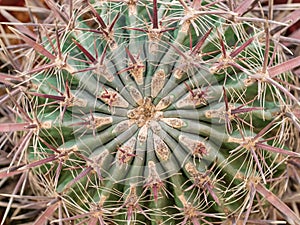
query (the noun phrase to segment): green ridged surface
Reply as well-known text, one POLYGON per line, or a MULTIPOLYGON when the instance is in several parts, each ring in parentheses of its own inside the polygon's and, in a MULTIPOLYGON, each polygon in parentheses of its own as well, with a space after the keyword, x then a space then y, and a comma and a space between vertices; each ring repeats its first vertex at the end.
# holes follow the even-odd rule
MULTIPOLYGON (((57 159, 32 170, 39 183, 47 187, 44 194, 51 196, 60 195, 69 214, 65 213, 64 218, 80 215, 84 216, 73 220, 78 222, 95 217, 99 224, 207 224, 225 220, 232 215, 243 215, 247 209, 251 184, 261 183, 276 193, 280 185, 276 180, 284 170, 284 156, 254 146, 260 140, 271 138, 263 144, 282 148, 289 128, 288 122, 282 115, 284 106, 290 104, 285 95, 275 86, 256 76, 263 68, 265 48, 263 24, 255 24, 230 20, 232 13, 225 3, 202 2, 198 9, 196 3, 186 3, 186 10, 180 1, 158 1, 158 28, 153 29, 153 1, 138 1, 137 5, 128 6, 127 2, 114 2, 98 1, 88 3, 74 3, 74 27, 57 26, 62 54, 66 61, 62 68, 54 68, 31 74, 33 83, 37 88, 30 91, 46 94, 65 97, 65 102, 56 102, 49 98, 33 96, 34 110, 39 122, 52 125, 41 128, 29 151, 29 161, 40 160, 52 154, 58 155, 57 159), (93 11, 97 12, 108 27, 118 17, 108 38, 104 33, 109 31, 102 28, 93 11), (229 56, 252 38, 236 57, 229 56), (68 88, 73 96, 73 103, 66 102, 68 88), (44 140, 57 149, 56 154, 39 139, 44 140), (152 39, 149 32, 159 32, 159 39, 152 39), (271 123, 268 131, 260 135, 260 131, 271 123), (199 50, 194 51, 203 37, 203 44, 199 50), (251 139, 259 134, 259 138, 253 142, 251 152, 251 139), (222 52, 222 44, 226 50, 226 58, 222 52), (96 62, 91 62, 88 55, 92 55, 96 62), (145 29, 147 33, 134 28, 145 29)), ((254 197, 253 214, 260 203, 264 208, 269 204, 254 197)), ((41 45, 54 54, 48 39, 44 38, 41 45)), ((273 65, 283 60, 280 54, 274 54, 273 65)), ((271 60, 274 50, 271 44, 267 58, 271 60)), ((281 74, 280 79, 289 81, 289 74, 281 74)), ((54 37, 52 45, 58 46, 54 37)))

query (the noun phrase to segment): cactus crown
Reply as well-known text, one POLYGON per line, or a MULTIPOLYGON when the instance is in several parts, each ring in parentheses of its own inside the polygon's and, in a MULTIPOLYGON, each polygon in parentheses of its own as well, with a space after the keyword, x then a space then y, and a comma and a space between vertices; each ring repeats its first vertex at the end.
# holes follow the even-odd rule
MULTIPOLYGON (((16 105, 23 122, 27 143, 26 156, 27 164, 16 170, 20 172, 30 169, 31 182, 37 194, 46 195, 52 199, 38 221, 46 220, 47 214, 53 212, 53 222, 74 221, 79 224, 214 224, 234 217, 246 222, 255 213, 263 217, 261 210, 271 203, 281 210, 284 206, 272 192, 281 194, 280 189, 286 156, 299 156, 287 149, 285 143, 290 127, 286 112, 295 99, 281 82, 293 82, 292 75, 277 68, 285 60, 280 45, 270 40, 270 30, 278 26, 267 19, 253 20, 246 15, 248 6, 228 4, 223 1, 161 1, 153 0, 71 1, 67 4, 60 5, 48 0, 57 19, 54 26, 40 26, 41 39, 37 42, 28 35, 15 30, 34 51, 30 51, 30 57, 35 59, 22 74, 26 79, 27 86, 24 90, 27 111, 16 105)), ((294 222, 299 219, 288 209, 288 214, 294 222)))

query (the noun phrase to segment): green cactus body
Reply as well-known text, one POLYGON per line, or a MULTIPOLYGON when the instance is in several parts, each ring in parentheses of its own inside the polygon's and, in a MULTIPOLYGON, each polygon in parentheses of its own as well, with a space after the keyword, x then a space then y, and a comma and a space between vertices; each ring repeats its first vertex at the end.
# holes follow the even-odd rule
MULTIPOLYGON (((47 31, 49 38, 44 38, 36 46, 40 61, 35 69, 23 72, 30 75, 31 88, 28 94, 31 103, 33 123, 32 142, 28 152, 29 165, 40 164, 30 170, 36 191, 58 200, 61 210, 58 214, 56 222, 74 221, 79 224, 214 224, 234 216, 247 220, 256 211, 269 205, 268 201, 258 198, 264 189, 278 193, 285 156, 291 154, 284 145, 289 129, 288 120, 283 116, 284 106, 292 104, 285 91, 273 80, 267 66, 275 65, 283 60, 279 47, 264 41, 269 30, 264 28, 264 20, 256 24, 252 23, 250 18, 244 18, 222 2, 196 1, 190 3, 182 1, 153 1, 74 1, 72 18, 67 24, 60 18, 55 30, 45 27, 42 33, 47 31)), ((293 79, 288 74, 279 74, 279 78, 286 81, 293 79)))

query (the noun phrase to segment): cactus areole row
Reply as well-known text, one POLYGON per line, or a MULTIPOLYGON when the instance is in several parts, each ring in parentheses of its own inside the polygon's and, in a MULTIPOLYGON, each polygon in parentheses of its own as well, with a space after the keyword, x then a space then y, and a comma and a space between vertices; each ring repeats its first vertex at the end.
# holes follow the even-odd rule
POLYGON ((290 121, 285 115, 296 100, 290 93, 286 83, 293 83, 293 77, 289 72, 279 73, 277 68, 285 59, 281 46, 270 37, 270 29, 277 26, 271 20, 263 19, 253 22, 242 5, 233 6, 225 1, 148 0, 72 1, 60 5, 51 1, 53 14, 57 18, 54 25, 39 24, 39 38, 34 39, 21 30, 13 29, 32 49, 29 54, 36 59, 31 68, 20 72, 26 79, 27 88, 23 90, 27 108, 16 107, 23 125, 23 137, 29 140, 24 156, 26 164, 10 173, 29 171, 32 186, 37 195, 45 195, 52 199, 36 222, 49 220, 55 223, 64 224, 72 221, 76 224, 217 224, 240 220, 243 224, 256 218, 267 220, 270 206, 274 207, 296 225, 300 219, 275 196, 283 193, 285 158, 298 155, 290 150, 286 144, 290 131, 290 121))

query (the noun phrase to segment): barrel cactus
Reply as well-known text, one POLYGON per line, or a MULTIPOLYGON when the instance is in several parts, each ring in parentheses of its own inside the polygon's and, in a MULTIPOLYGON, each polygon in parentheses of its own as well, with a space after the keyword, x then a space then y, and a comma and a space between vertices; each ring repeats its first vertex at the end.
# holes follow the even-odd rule
POLYGON ((60 4, 47 1, 56 18, 52 24, 38 24, 39 37, 33 37, 27 29, 10 28, 33 50, 27 52, 28 64, 15 81, 22 91, 22 100, 16 98, 8 91, 13 101, 17 118, 15 124, 3 124, 2 131, 18 131, 23 134, 10 166, 0 173, 0 178, 22 173, 28 175, 34 193, 38 196, 47 196, 47 204, 34 224, 45 224, 48 220, 56 224, 171 224, 226 224, 245 223, 265 224, 272 221, 269 216, 270 205, 275 207, 290 224, 300 224, 300 220, 295 213, 278 198, 285 191, 286 158, 300 156, 290 149, 287 141, 290 137, 292 108, 299 103, 288 89, 295 79, 288 70, 298 65, 297 60, 286 61, 282 47, 273 34, 283 24, 267 19, 252 18, 247 12, 253 1, 246 1, 234 4, 230 1, 193 1, 177 0, 171 1, 127 0, 98 1, 86 0, 79 1, 71 0, 60 4))

